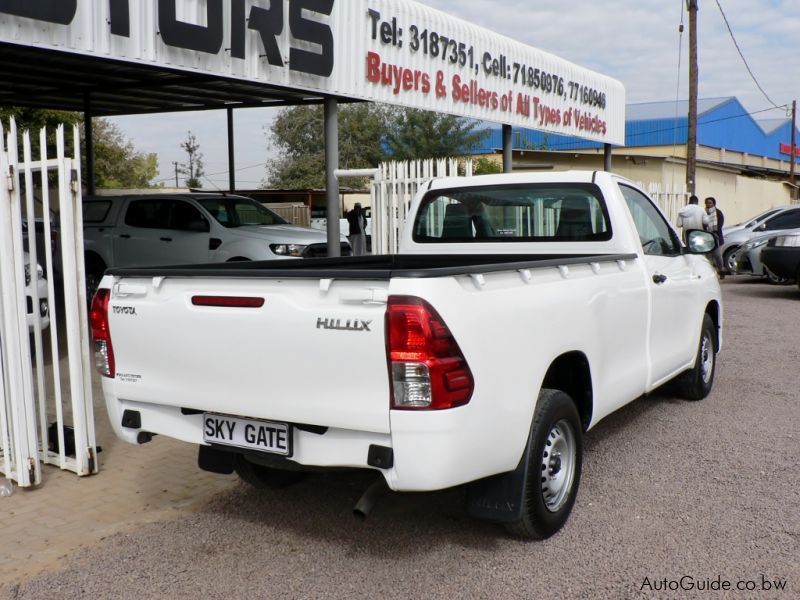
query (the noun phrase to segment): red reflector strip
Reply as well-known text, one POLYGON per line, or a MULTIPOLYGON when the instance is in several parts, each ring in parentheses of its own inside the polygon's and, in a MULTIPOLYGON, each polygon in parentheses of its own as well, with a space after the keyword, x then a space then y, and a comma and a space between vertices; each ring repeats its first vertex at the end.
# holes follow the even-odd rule
POLYGON ((241 297, 213 296, 192 296, 192 304, 196 306, 215 307, 253 308, 261 308, 265 303, 265 298, 241 297))

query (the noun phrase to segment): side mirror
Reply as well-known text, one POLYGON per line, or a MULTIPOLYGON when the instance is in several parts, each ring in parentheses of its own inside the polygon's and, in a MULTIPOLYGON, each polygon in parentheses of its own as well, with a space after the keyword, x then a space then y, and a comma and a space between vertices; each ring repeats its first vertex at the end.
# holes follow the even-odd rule
POLYGON ((754 231, 757 232, 761 232, 766 231, 766 223, 762 223, 762 224, 755 228, 754 231))
POLYGON ((706 254, 712 252, 718 245, 716 236, 713 233, 700 230, 690 230, 687 234, 687 249, 690 254, 706 254))

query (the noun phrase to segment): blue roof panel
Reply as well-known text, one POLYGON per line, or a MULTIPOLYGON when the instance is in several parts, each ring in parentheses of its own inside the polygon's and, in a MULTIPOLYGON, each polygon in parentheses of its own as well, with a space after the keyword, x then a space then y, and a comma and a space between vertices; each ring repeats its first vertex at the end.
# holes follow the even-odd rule
MULTIPOLYGON (((724 97, 698 100, 698 144, 714 148, 719 148, 787 161, 788 155, 780 154, 780 144, 790 144, 791 124, 788 119, 775 119, 756 122, 736 97, 724 97)), ((688 127, 688 101, 629 104, 626 108, 626 147, 685 145, 687 141, 688 127)), ((601 148, 602 144, 570 136, 550 134, 528 129, 514 128, 512 142, 515 150, 579 150, 601 148)), ((502 147, 502 132, 500 128, 489 126, 490 134, 473 153, 489 153, 502 147)))

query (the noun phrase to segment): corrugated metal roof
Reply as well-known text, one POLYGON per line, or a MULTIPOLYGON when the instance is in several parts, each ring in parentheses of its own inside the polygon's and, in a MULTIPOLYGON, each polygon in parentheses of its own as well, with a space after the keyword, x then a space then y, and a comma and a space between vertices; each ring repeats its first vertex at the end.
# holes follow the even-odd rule
MULTIPOLYGON (((688 114, 689 109, 687 100, 676 101, 668 101, 630 104, 626 105, 626 121, 656 120, 663 119, 672 119, 684 117, 688 114)), ((729 102, 736 101, 735 97, 723 97, 719 98, 698 99, 698 116, 701 116, 729 102)))
POLYGON ((757 123, 765 133, 769 134, 773 133, 780 128, 790 123, 790 119, 786 118, 779 118, 777 119, 768 119, 758 120, 757 123))
MULTIPOLYGON (((781 160, 788 160, 788 155, 780 153, 781 144, 790 144, 791 124, 788 119, 767 119, 757 122, 736 97, 698 99, 698 144, 712 148, 718 148, 781 160)), ((688 101, 668 101, 626 105, 626 136, 625 147, 661 146, 686 145, 688 128, 688 101)), ((512 140, 514 149, 520 150, 533 149, 558 151, 592 149, 602 147, 600 143, 590 142, 576 137, 548 134, 533 130, 514 128, 512 140)), ((475 153, 487 153, 502 148, 502 135, 499 129, 489 126, 490 133, 475 153)))

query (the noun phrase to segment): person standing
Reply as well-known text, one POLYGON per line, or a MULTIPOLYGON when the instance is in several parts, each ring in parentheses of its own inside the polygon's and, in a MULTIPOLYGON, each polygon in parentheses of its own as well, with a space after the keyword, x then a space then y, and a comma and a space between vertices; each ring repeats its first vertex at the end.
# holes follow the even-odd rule
POLYGON ((707 215, 707 219, 705 229, 715 235, 718 245, 713 254, 713 258, 717 268, 720 279, 724 279, 725 275, 725 266, 724 268, 721 252, 721 248, 724 242, 723 230, 724 224, 724 214, 716 206, 716 199, 713 197, 706 197, 705 204, 707 215))
POLYGON ((686 239, 686 233, 690 230, 702 230, 708 219, 708 216, 705 210, 699 206, 699 199, 695 194, 689 197, 689 203, 680 209, 678 216, 678 227, 683 230, 684 242, 686 239))
POLYGON ((349 238, 352 248, 354 256, 361 256, 365 254, 366 250, 366 217, 361 205, 362 204, 357 202, 352 210, 348 212, 347 217, 349 225, 349 238))

